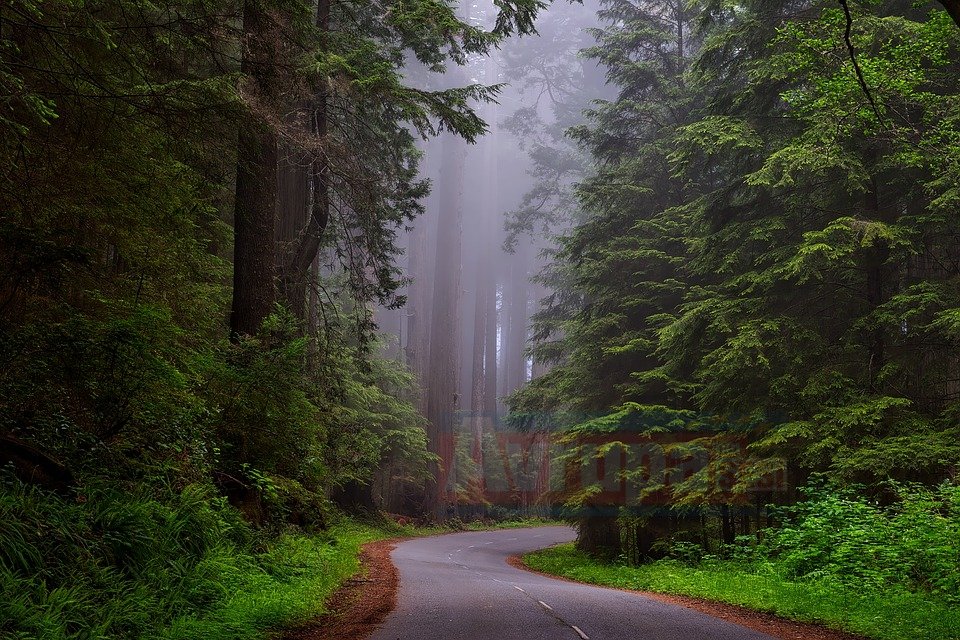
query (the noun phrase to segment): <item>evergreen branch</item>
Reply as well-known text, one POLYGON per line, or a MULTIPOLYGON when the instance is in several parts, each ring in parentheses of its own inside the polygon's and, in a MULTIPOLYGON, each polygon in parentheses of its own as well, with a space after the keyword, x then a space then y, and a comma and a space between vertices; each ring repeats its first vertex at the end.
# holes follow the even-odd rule
POLYGON ((859 84, 867 98, 881 126, 884 120, 873 97, 872 93, 863 75, 862 70, 857 59, 855 49, 852 43, 851 36, 853 21, 847 0, 838 0, 844 12, 846 23, 844 37, 845 43, 859 84))

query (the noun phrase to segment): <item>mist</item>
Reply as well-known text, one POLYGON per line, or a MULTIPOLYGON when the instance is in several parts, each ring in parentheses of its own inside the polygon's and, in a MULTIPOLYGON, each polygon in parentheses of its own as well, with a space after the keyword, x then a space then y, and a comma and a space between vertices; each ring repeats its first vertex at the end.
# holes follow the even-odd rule
MULTIPOLYGON (((407 74, 428 88, 471 83, 499 87, 495 100, 474 106, 488 128, 473 144, 448 133, 421 142, 422 174, 432 186, 424 211, 400 237, 404 305, 398 308, 377 307, 374 317, 380 331, 388 336, 386 354, 407 364, 420 383, 419 409, 427 419, 432 451, 440 455, 437 484, 441 511, 458 502, 456 491, 485 482, 498 466, 511 466, 507 455, 484 462, 483 443, 496 433, 516 431, 506 423, 507 397, 550 370, 551 362, 530 352, 533 320, 553 291, 537 277, 550 262, 556 237, 575 223, 574 187, 588 170, 585 158, 566 134, 568 128, 584 123, 583 109, 614 92, 605 85, 603 68, 579 54, 594 43, 589 29, 598 25, 598 2, 552 4, 539 15, 536 35, 511 38, 489 55, 472 57, 467 64, 437 75, 412 62, 407 74), (456 446, 471 450, 472 470, 457 464, 456 446)), ((502 486, 503 493, 520 492, 526 509, 537 503, 546 489, 544 443, 534 434, 518 443, 524 461, 538 446, 537 468, 530 467, 525 488, 502 486)), ((493 4, 478 2, 467 7, 471 23, 490 28, 495 14, 493 4)), ((497 492, 486 486, 487 497, 497 492)))

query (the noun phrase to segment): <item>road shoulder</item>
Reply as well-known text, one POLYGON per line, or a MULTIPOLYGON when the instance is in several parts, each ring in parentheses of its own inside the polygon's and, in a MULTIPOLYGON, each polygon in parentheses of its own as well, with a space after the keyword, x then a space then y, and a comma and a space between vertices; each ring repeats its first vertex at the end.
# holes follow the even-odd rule
POLYGON ((333 595, 328 602, 328 613, 312 621, 306 626, 289 631, 283 636, 283 640, 361 640, 371 635, 395 607, 399 581, 399 572, 390 559, 390 555, 395 546, 407 538, 394 538, 375 541, 363 545, 360 556, 361 568, 357 575, 346 581, 333 595))

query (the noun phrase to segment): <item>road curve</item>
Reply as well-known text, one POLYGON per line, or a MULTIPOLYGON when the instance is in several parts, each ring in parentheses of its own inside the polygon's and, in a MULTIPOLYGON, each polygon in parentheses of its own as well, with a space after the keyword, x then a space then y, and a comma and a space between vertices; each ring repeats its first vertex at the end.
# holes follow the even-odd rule
POLYGON ((763 640, 772 637, 680 606, 665 604, 633 593, 564 581, 517 569, 506 563, 509 556, 572 540, 575 532, 566 527, 544 527, 483 532, 468 532, 409 540, 398 545, 391 555, 401 577, 397 606, 371 640, 763 640))

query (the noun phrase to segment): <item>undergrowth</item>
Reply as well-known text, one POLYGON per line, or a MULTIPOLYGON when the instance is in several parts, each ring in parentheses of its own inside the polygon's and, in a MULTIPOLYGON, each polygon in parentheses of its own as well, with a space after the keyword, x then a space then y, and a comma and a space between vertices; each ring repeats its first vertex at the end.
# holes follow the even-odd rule
POLYGON ((670 559, 629 567, 624 557, 617 563, 605 563, 567 545, 526 555, 530 567, 577 580, 610 586, 700 597, 740 605, 793 619, 821 624, 883 640, 960 638, 960 502, 960 486, 949 482, 933 488, 916 485, 889 484, 885 502, 856 489, 817 484, 804 489, 807 500, 776 510, 778 524, 754 535, 738 537, 736 544, 726 545, 714 554, 705 553, 700 545, 676 540, 670 548, 670 559))
POLYGON ((255 531, 209 487, 193 485, 159 495, 91 487, 68 499, 15 482, 7 482, 0 489, 0 637, 20 640, 126 638, 232 640, 263 637, 263 630, 298 623, 322 612, 326 598, 346 578, 357 571, 359 547, 367 541, 411 532, 391 524, 367 525, 345 520, 323 532, 310 534, 294 531, 268 536, 255 531))

